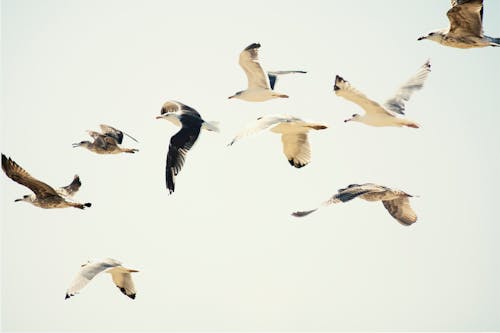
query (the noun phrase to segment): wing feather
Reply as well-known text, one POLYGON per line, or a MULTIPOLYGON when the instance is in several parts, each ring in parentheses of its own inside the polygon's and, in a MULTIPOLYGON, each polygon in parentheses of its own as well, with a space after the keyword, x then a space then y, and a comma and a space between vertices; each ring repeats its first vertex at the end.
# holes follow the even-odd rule
POLYGON ((111 260, 105 260, 107 261, 89 263, 82 266, 81 270, 74 279, 69 288, 67 289, 65 298, 67 299, 76 294, 88 284, 96 275, 105 270, 111 267, 117 266, 121 264, 117 261, 111 260))
POLYGON ((387 210, 400 224, 408 226, 412 224, 417 221, 417 216, 416 214, 410 205, 408 197, 404 196, 393 200, 388 200, 382 201, 384 206, 387 210))
POLYGON ((307 133, 301 132, 303 133, 286 133, 282 134, 283 151, 289 162, 293 167, 300 168, 306 165, 310 162, 311 158, 310 144, 309 143, 307 133))
POLYGON ((352 86, 349 82, 345 80, 341 77, 337 75, 335 81, 334 90, 337 95, 342 97, 358 105, 365 110, 366 113, 381 113, 393 116, 393 115, 385 110, 381 105, 374 101, 370 99, 365 95, 361 92, 352 86))
POLYGON ((194 121, 188 122, 184 120, 182 128, 171 138, 166 163, 166 183, 170 193, 173 193, 175 189, 175 184, 174 179, 183 166, 187 152, 192 148, 200 133, 201 127, 201 121, 194 121))
POLYGON ((248 89, 257 88, 267 89, 271 89, 269 79, 266 72, 263 69, 259 61, 258 54, 258 50, 261 45, 257 43, 253 43, 247 47, 240 53, 239 60, 239 64, 244 70, 248 80, 248 89))
POLYGON ((53 196, 60 196, 52 187, 45 183, 33 177, 25 170, 10 158, 8 158, 2 153, 2 168, 6 175, 14 181, 18 183, 27 187, 33 191, 37 197, 42 198, 53 196))
POLYGON ((454 0, 452 3, 452 8, 448 10, 447 15, 450 22, 450 27, 448 35, 470 36, 483 37, 482 19, 483 13, 483 0, 454 0))
POLYGON ((237 141, 244 137, 258 132, 266 129, 276 124, 283 122, 289 121, 292 119, 291 117, 274 115, 268 115, 257 118, 257 120, 248 124, 238 133, 236 135, 233 139, 229 144, 230 145, 234 144, 237 141))
POLYGON ((136 292, 134 284, 131 276, 131 272, 137 272, 134 270, 129 270, 124 268, 120 266, 121 267, 115 267, 109 270, 109 274, 110 272, 114 283, 120 290, 123 294, 133 299, 136 297, 136 292))
POLYGON ((405 106, 405 102, 409 100, 413 92, 421 89, 431 70, 431 65, 429 59, 425 64, 421 66, 417 73, 413 76, 405 83, 399 88, 395 96, 388 100, 384 105, 388 110, 404 115, 405 106))

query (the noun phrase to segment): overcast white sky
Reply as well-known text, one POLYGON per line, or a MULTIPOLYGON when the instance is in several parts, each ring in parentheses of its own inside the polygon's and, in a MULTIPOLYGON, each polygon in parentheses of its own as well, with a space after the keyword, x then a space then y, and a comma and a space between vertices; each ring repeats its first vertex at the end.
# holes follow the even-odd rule
MULTIPOLYGON (((500 48, 465 50, 446 48, 429 41, 416 42, 418 37, 433 29, 447 26, 448 1, 252 1, 54 1, 3 0, 2 5, 2 98, 0 149, 36 177, 54 186, 66 185, 78 173, 83 184, 75 200, 94 204, 90 209, 45 210, 14 200, 31 191, 0 175, 2 231, 1 322, 5 331, 164 331, 461 330, 500 330, 500 226, 497 211, 500 134, 499 130, 500 48), (362 110, 332 93, 334 77, 339 74, 369 96, 383 102, 430 57, 433 69, 423 89, 413 95, 407 106, 407 117, 421 124, 421 128, 375 128, 342 120, 362 110), (176 99, 197 109, 206 120, 220 121, 221 133, 202 132, 177 179, 175 194, 169 196, 163 178, 169 139, 178 129, 168 122, 154 119, 167 99, 176 99), (299 170, 291 167, 282 153, 280 136, 268 131, 246 138, 227 148, 227 143, 250 120, 273 113, 284 113, 328 124, 330 129, 311 133, 312 163, 299 170), (290 212, 314 208, 346 184, 372 182, 397 188, 419 196, 411 201, 420 219, 410 227, 400 226, 380 204, 358 200, 326 208, 302 220, 291 217, 290 212), (252 42, 260 42, 262 63, 269 70, 301 69, 309 73, 280 79, 276 88, 291 98, 254 104, 226 97, 246 88, 246 78, 238 63, 239 52, 252 42), (133 301, 119 293, 105 273, 96 277, 79 295, 64 301, 65 292, 83 262, 110 256, 141 272, 134 274, 138 297, 133 301), (84 130, 97 128, 103 122, 133 134, 140 142, 125 141, 123 145, 141 150, 135 155, 99 156, 70 145, 88 138, 84 130)), ((500 2, 490 0, 485 3, 484 25, 487 35, 500 36, 500 2)))

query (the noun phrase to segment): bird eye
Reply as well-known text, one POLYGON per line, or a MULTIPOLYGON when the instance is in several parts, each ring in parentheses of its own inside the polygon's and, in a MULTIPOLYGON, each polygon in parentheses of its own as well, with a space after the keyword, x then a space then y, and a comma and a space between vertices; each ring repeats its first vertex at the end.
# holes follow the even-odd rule
POLYGON ((353 114, 352 117, 356 117, 357 114, 353 114))

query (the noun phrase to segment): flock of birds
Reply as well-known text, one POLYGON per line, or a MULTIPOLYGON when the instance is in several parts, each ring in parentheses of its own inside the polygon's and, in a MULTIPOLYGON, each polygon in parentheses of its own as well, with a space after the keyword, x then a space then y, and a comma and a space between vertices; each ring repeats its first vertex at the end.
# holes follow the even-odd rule
MULTIPOLYGON (((427 61, 414 76, 401 86, 395 95, 383 104, 373 101, 340 76, 335 76, 334 93, 356 104, 366 112, 362 115, 355 114, 344 122, 354 121, 377 127, 389 126, 419 128, 416 122, 404 118, 405 104, 416 90, 421 89, 431 69, 430 61, 427 61)), ((180 102, 171 100, 163 104, 160 115, 155 118, 167 120, 182 128, 171 137, 166 160, 166 187, 171 195, 175 189, 175 178, 182 169, 187 153, 196 142, 202 129, 219 132, 217 122, 206 122, 194 108, 180 102)), ((494 38, 484 35, 482 26, 483 8, 483 0, 451 0, 452 7, 446 12, 450 22, 450 27, 431 32, 417 40, 428 39, 449 47, 462 48, 476 48, 490 46, 500 46, 500 38, 494 38)), ((281 135, 284 153, 291 166, 298 168, 306 166, 311 161, 311 150, 308 138, 308 131, 327 129, 326 125, 314 122, 308 122, 290 115, 266 115, 249 124, 239 132, 228 145, 232 145, 243 137, 267 129, 281 135)), ((71 200, 72 196, 78 191, 81 185, 80 179, 77 174, 69 185, 58 188, 54 188, 32 176, 14 161, 1 153, 3 171, 12 180, 29 188, 33 193, 14 200, 27 202, 42 208, 59 208, 72 207, 80 209, 91 207, 91 203, 79 203, 71 200)), ((413 196, 403 191, 371 183, 365 184, 352 184, 340 190, 322 205, 325 206, 348 201, 358 197, 368 201, 381 201, 391 216, 403 225, 411 225, 417 221, 417 215, 410 206, 409 198, 413 196)), ((278 77, 282 75, 299 73, 304 75, 305 71, 283 71, 265 72, 259 60, 260 43, 253 43, 240 52, 239 63, 248 78, 248 86, 246 90, 239 91, 229 97, 252 102, 262 102, 277 98, 288 98, 289 96, 274 90, 278 77)), ((113 281, 123 294, 133 299, 137 294, 130 274, 139 271, 123 267, 120 261, 109 259, 84 264, 66 293, 66 299, 76 294, 101 272, 110 273, 113 281)), ((138 149, 121 147, 125 135, 137 142, 135 138, 122 131, 107 125, 100 125, 101 132, 87 131, 93 140, 74 143, 72 147, 81 147, 98 154, 137 153, 138 149)), ((301 217, 306 216, 318 209, 294 212, 292 216, 301 217)))

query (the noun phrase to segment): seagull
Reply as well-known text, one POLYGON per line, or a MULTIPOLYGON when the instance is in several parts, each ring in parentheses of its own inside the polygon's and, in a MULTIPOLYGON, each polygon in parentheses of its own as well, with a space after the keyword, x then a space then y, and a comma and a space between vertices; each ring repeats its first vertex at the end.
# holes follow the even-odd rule
MULTIPOLYGON (((367 201, 381 201, 389 213, 402 225, 408 226, 417 221, 417 216, 411 207, 408 198, 413 196, 402 191, 371 183, 367 183, 365 184, 352 184, 345 188, 338 190, 337 194, 333 195, 330 199, 323 203, 325 206, 342 202, 346 202, 358 197, 367 201)), ((292 213, 293 216, 298 217, 303 217, 315 211, 319 208, 307 211, 300 211, 292 213)))
POLYGON ((244 49, 240 54, 239 59, 239 63, 245 72, 248 80, 248 86, 247 90, 239 91, 228 98, 230 99, 235 98, 253 102, 260 102, 269 100, 275 98, 287 98, 290 96, 274 91, 274 87, 276 83, 278 76, 287 74, 298 73, 307 73, 304 71, 293 70, 287 71, 279 71, 265 72, 260 63, 258 57, 258 49, 262 46, 258 43, 253 43, 244 49))
POLYGON ((443 45, 458 48, 474 48, 492 46, 496 47, 500 46, 500 38, 495 38, 484 35, 482 26, 483 14, 483 0, 451 0, 451 9, 448 10, 447 15, 450 22, 450 27, 433 31, 424 36, 419 37, 418 40, 428 39, 434 41, 443 45))
POLYGON ((80 271, 74 279, 71 285, 66 291, 65 300, 75 295, 82 289, 98 274, 104 271, 110 274, 114 283, 120 290, 123 294, 133 299, 136 297, 136 291, 130 273, 138 272, 138 270, 130 269, 123 267, 120 261, 109 258, 102 261, 94 262, 88 262, 82 265, 80 271))
POLYGON ((382 105, 370 99, 351 85, 350 83, 338 75, 336 76, 335 81, 334 90, 337 95, 357 104, 366 111, 366 115, 353 114, 351 118, 344 121, 345 122, 354 121, 363 123, 367 125, 379 127, 388 126, 394 126, 398 127, 405 126, 419 129, 419 125, 413 121, 398 117, 396 115, 404 115, 405 107, 405 102, 408 101, 413 92, 422 88, 425 81, 431 69, 430 61, 427 61, 414 76, 401 86, 395 96, 382 105))
POLYGON ((156 119, 165 119, 182 128, 171 138, 166 163, 166 185, 171 195, 174 192, 175 186, 174 178, 182 168, 184 163, 187 152, 191 149, 197 140, 200 133, 201 129, 218 132, 219 130, 216 122, 206 122, 196 110, 178 101, 171 100, 164 103, 161 111, 161 115, 156 117, 156 119))
POLYGON ((82 147, 87 149, 98 154, 116 154, 124 152, 127 153, 134 153, 138 151, 137 149, 123 148, 119 146, 123 140, 124 134, 133 140, 137 142, 137 140, 128 134, 112 127, 108 125, 102 124, 100 125, 101 133, 93 131, 87 131, 94 140, 93 142, 87 141, 82 141, 78 143, 74 143, 72 147, 82 147))
POLYGON ((290 164, 296 168, 300 168, 308 164, 311 159, 311 155, 307 132, 312 129, 318 130, 327 129, 326 125, 315 123, 310 123, 289 115, 266 115, 259 118, 245 127, 242 131, 238 133, 229 145, 233 144, 238 140, 245 136, 255 133, 273 126, 270 130, 275 133, 281 134, 283 146, 283 151, 290 164))
POLYGON ((84 203, 84 204, 68 201, 67 200, 75 194, 79 190, 81 183, 78 175, 75 175, 73 181, 67 186, 55 189, 43 182, 33 177, 26 171, 10 158, 8 158, 3 154, 1 154, 2 162, 2 168, 6 175, 14 181, 31 189, 35 193, 33 194, 25 195, 21 198, 15 200, 15 202, 24 201, 32 204, 38 207, 45 208, 60 208, 73 207, 83 209, 86 207, 91 207, 91 203, 84 203))

